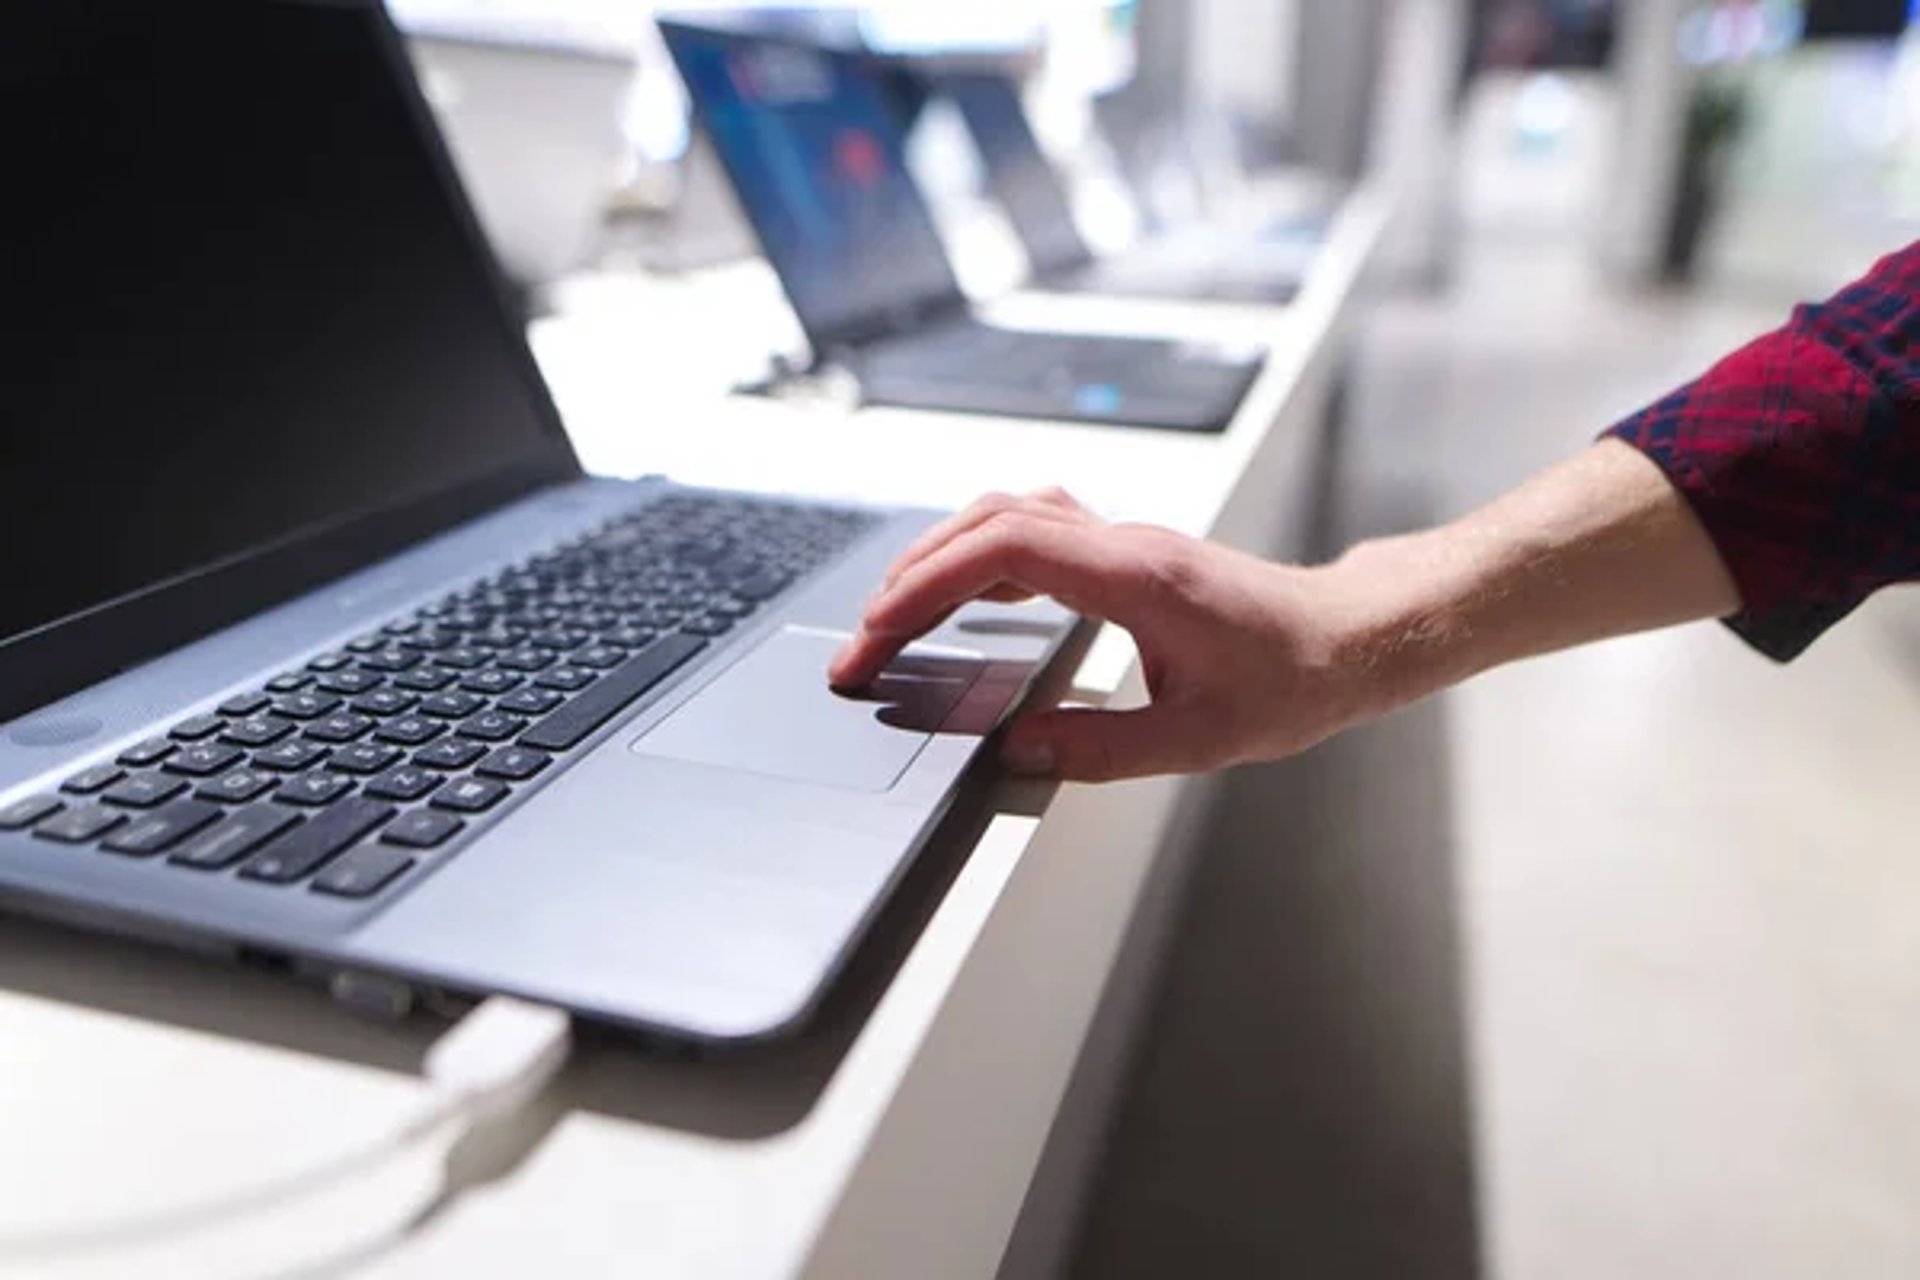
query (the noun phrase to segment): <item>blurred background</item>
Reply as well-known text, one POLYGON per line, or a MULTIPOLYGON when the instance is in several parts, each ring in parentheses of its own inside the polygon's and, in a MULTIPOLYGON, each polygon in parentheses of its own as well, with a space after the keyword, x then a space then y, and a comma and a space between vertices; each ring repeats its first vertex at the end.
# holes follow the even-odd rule
MULTIPOLYGON (((1920 807, 1905 767, 1920 755, 1920 614, 1891 594, 1783 672, 1708 626, 1619 642, 1507 670, 1314 753, 1261 795, 1230 795, 1243 812, 1194 872, 1143 1040, 1110 1115, 1094 1196, 1062 1226, 1074 1274, 1597 1277, 1920 1276, 1920 862, 1910 846, 1920 807)), ((1087 237, 1104 246, 1219 216, 1245 185, 1291 181, 1386 192, 1397 213, 1351 362, 1317 551, 1445 518, 1486 500, 1920 234, 1920 41, 1908 0, 978 0, 898 2, 864 7, 768 5, 753 20, 908 60, 981 61, 1016 72, 1036 134, 1066 178, 1087 237)), ((543 361, 571 359, 542 336, 573 318, 620 310, 623 283, 645 277, 782 305, 641 0, 391 0, 502 264, 520 289, 543 361)), ((962 125, 939 103, 917 111, 910 158, 972 289, 993 293, 1025 272, 962 125)), ((724 387, 799 349, 796 327, 756 320, 624 349, 620 377, 724 387)))

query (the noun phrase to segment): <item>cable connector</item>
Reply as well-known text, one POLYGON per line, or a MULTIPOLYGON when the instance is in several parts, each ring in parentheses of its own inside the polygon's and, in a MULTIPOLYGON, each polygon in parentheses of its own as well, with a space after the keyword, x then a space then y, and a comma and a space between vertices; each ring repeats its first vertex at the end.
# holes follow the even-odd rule
POLYGON ((571 1019, 564 1011, 503 996, 493 996, 483 1002, 431 1045, 423 1064, 423 1074, 441 1095, 443 1106, 435 1110, 479 1124, 516 1113, 539 1095, 565 1065, 571 1048, 571 1019))

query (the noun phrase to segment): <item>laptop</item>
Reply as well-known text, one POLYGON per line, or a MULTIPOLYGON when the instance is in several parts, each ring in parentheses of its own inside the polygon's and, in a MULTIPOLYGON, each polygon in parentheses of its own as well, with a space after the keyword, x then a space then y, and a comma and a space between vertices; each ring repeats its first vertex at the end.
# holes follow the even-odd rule
POLYGON ((992 70, 938 73, 933 84, 957 106, 985 164, 988 187, 1007 215, 1028 256, 1035 284, 1048 291, 1281 305, 1297 296, 1318 241, 1315 237, 1299 252, 1281 256, 1233 237, 1225 242, 1211 235, 1157 235, 1135 250, 1115 257, 1098 258, 1079 232, 1065 186, 1043 153, 1029 123, 1013 80, 992 70))
POLYGON ((868 57, 758 33, 663 20, 661 27, 696 109, 820 363, 852 372, 865 402, 918 408, 1203 431, 1224 430, 1259 371, 1262 358, 1249 350, 1142 337, 1037 332, 991 326, 975 315, 953 272, 930 212, 906 165, 902 133, 886 85, 886 65, 868 57))
POLYGON ((1052 606, 967 608, 856 697, 830 694, 823 670, 886 565, 937 516, 587 478, 574 457, 394 32, 376 0, 292 0, 216 6, 43 2, 12 14, 0 64, 11 199, 1 216, 16 325, 0 352, 8 415, 0 466, 0 544, 10 549, 0 603, 0 908, 186 945, 321 978, 342 998, 401 1008, 424 992, 515 994, 619 1025, 710 1043, 761 1040, 799 1026, 955 794, 962 773, 1072 625, 1052 606))
POLYGON ((561 30, 547 33, 538 24, 422 17, 405 26, 408 49, 478 217, 511 280, 527 290, 539 290, 585 262, 599 245, 608 208, 628 152, 621 121, 636 72, 634 53, 561 30))

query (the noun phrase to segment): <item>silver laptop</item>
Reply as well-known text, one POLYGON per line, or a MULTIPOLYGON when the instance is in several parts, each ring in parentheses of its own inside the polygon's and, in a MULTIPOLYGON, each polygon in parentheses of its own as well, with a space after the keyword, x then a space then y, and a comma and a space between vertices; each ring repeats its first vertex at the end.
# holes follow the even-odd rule
POLYGON ((408 25, 407 46, 478 218, 508 275, 524 288, 539 289, 586 262, 597 247, 628 148, 621 121, 635 73, 634 53, 562 30, 550 34, 537 25, 421 18, 408 25))
POLYGON ((1152 237, 1141 247, 1117 256, 1097 257, 1078 230, 1066 187, 1041 150, 1011 77, 996 71, 967 70, 936 75, 929 82, 956 105, 984 161, 988 186, 1004 209, 1027 254, 1037 286, 1059 292, 1281 305, 1297 296, 1324 229, 1324 218, 1303 227, 1292 253, 1278 253, 1275 248, 1209 233, 1152 237))
POLYGON ((11 190, 4 225, 11 306, 35 319, 0 349, 7 415, 0 504, 0 903, 8 909, 285 964, 353 992, 510 992, 615 1023, 717 1042, 773 1037, 803 1020, 955 793, 958 779, 1070 624, 1050 610, 966 609, 855 698, 828 692, 823 669, 886 563, 934 518, 930 513, 861 510, 583 477, 505 299, 394 33, 375 0, 183 6, 42 3, 0 52, 11 190))

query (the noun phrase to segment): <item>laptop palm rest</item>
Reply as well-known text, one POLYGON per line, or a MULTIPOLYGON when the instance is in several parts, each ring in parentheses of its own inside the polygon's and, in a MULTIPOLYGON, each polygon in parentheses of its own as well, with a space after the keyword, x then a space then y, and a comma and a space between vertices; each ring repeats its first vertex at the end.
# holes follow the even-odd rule
POLYGON ((847 790, 880 793, 891 789, 934 735, 941 730, 987 665, 984 658, 924 653, 903 655, 868 689, 855 694, 838 693, 826 687, 825 666, 845 636, 790 627, 774 633, 632 746, 640 754, 847 790))

